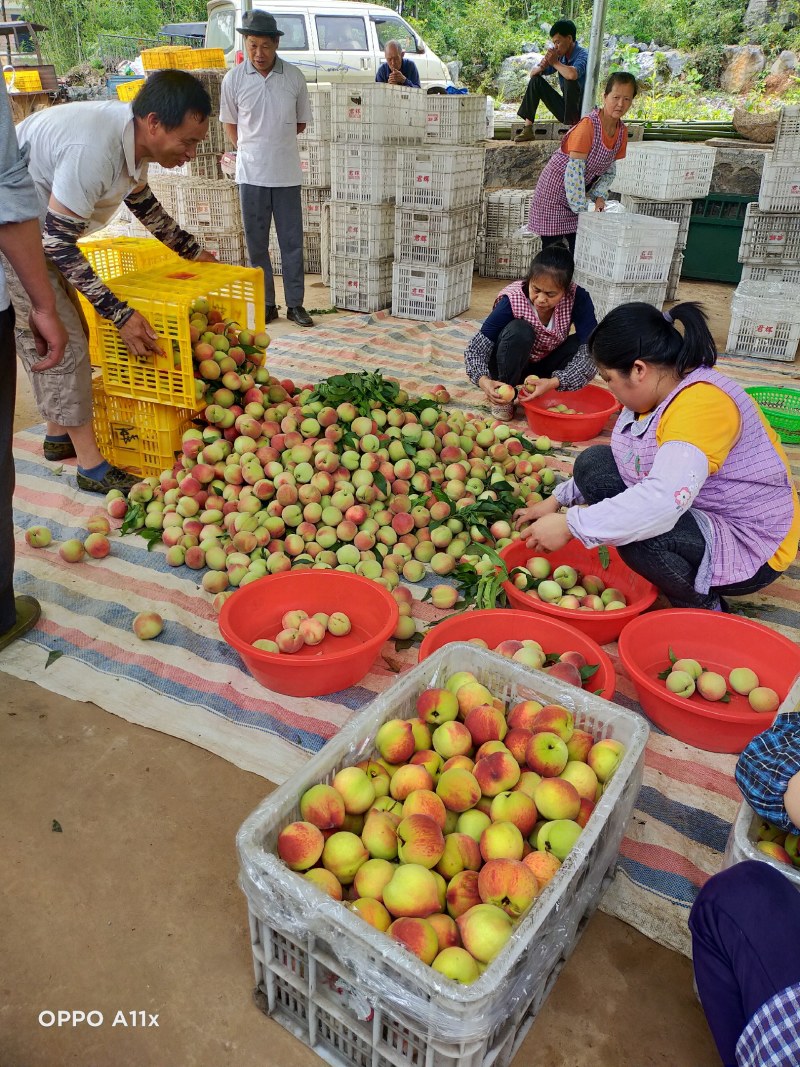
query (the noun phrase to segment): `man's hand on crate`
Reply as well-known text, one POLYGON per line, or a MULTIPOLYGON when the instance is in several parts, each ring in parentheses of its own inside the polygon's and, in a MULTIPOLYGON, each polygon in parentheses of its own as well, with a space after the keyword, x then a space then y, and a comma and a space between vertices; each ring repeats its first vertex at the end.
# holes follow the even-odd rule
POLYGON ((217 259, 212 252, 204 250, 199 254, 195 257, 194 262, 218 262, 217 259))
POLYGON ((121 337, 132 354, 139 356, 144 356, 150 353, 162 353, 158 340, 158 335, 148 321, 139 312, 134 311, 130 318, 118 329, 121 337))

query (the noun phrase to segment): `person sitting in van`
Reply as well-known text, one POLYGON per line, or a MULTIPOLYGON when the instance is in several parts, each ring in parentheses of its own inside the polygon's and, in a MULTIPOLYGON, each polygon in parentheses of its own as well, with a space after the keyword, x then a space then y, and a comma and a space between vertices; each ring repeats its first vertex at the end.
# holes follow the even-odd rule
POLYGON ((411 59, 406 59, 401 45, 395 40, 390 40, 384 48, 385 62, 380 65, 376 74, 375 82, 421 88, 420 78, 417 67, 411 59))

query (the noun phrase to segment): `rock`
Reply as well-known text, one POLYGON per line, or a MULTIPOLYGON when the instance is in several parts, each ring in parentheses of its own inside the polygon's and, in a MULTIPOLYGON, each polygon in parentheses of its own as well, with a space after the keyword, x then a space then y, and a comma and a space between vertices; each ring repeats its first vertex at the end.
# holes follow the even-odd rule
POLYGON ((446 64, 451 79, 454 83, 458 83, 460 72, 462 65, 462 61, 458 60, 453 60, 446 64))
POLYGON ((744 45, 742 46, 725 46, 723 59, 724 67, 720 82, 720 86, 724 91, 734 93, 741 93, 751 88, 756 76, 765 68, 765 58, 761 48, 755 45, 744 45))
POLYGON ((779 97, 784 95, 792 88, 797 85, 797 79, 796 75, 790 72, 786 72, 778 74, 770 74, 765 78, 764 87, 766 93, 779 97))
POLYGON ((773 63, 770 69, 770 74, 775 75, 779 75, 796 71, 798 66, 798 58, 793 52, 783 49, 773 63))
POLYGON ((492 84, 493 89, 506 100, 522 100, 528 81, 529 71, 538 65, 543 55, 539 52, 533 52, 509 57, 504 60, 498 73, 492 84))
POLYGON ((748 149, 744 147, 718 147, 711 181, 710 192, 731 193, 757 197, 760 188, 764 159, 769 157, 769 149, 748 149))
POLYGON ((770 22, 782 23, 785 30, 796 23, 797 15, 790 0, 749 0, 744 17, 744 25, 749 28, 770 22))
POLYGON ((495 141, 487 144, 484 182, 485 188, 534 188, 544 166, 559 146, 559 141, 543 141, 518 144, 495 141))
POLYGON ((675 49, 662 50, 660 54, 664 56, 672 76, 675 77, 682 73, 687 62, 687 56, 675 49))

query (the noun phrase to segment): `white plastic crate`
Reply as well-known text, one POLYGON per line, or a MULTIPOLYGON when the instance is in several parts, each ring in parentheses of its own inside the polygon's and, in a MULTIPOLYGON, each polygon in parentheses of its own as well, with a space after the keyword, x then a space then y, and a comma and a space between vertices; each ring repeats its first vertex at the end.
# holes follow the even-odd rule
POLYGON ((772 155, 772 163, 787 162, 800 160, 800 105, 792 105, 781 108, 772 155))
POLYGON ((330 201, 331 197, 331 192, 330 188, 303 187, 301 189, 301 197, 303 230, 309 232, 318 232, 320 229, 322 213, 322 205, 330 201))
POLYGON ((789 362, 794 361, 800 342, 800 304, 797 299, 797 290, 794 286, 777 285, 767 282, 749 280, 739 283, 733 295, 731 309, 731 319, 726 351, 734 355, 746 355, 761 359, 789 362))
POLYGON ((148 174, 148 183, 152 193, 170 216, 180 222, 177 217, 178 205, 178 192, 182 179, 164 170, 163 175, 153 174, 148 174))
POLYGON ((646 302, 661 309, 666 298, 667 281, 634 283, 613 283, 605 279, 576 268, 573 279, 575 283, 588 291, 593 302, 598 323, 614 308, 624 303, 633 302, 646 302))
POLYGON ((585 272, 614 282, 629 283, 667 281, 678 234, 678 223, 633 213, 586 212, 579 215, 575 251, 575 260, 585 272))
POLYGON ((331 186, 331 154, 329 142, 309 141, 299 145, 299 154, 303 186, 326 188, 331 186))
POLYGON ((361 259, 379 260, 393 255, 395 235, 394 230, 394 206, 385 204, 371 205, 337 202, 332 203, 330 217, 331 221, 330 248, 331 254, 361 259))
POLYGON ((675 249, 682 250, 686 247, 692 207, 691 200, 662 201, 656 200, 649 200, 624 194, 621 198, 621 202, 628 212, 669 220, 678 224, 678 235, 675 249))
POLYGON ((486 140, 487 116, 487 97, 483 95, 448 95, 427 95, 426 141, 439 144, 472 144, 486 140))
POLYGON ((352 311, 369 312, 381 310, 391 306, 392 298, 392 258, 377 260, 357 260, 347 256, 331 255, 329 260, 330 271, 331 302, 336 307, 352 311))
POLYGON ((320 231, 321 281, 326 285, 330 285, 330 263, 331 257, 330 253, 331 237, 331 214, 332 202, 328 201, 322 204, 320 231))
POLYGON ((249 262, 244 234, 241 232, 233 234, 221 234, 201 232, 195 235, 203 249, 212 253, 219 262, 231 265, 242 266, 249 266, 249 262))
POLYGON ((450 212, 439 212, 420 209, 398 207, 395 212, 393 232, 395 258, 399 261, 421 265, 447 267, 475 256, 478 224, 480 209, 478 205, 450 212))
POLYGON ((97 239, 101 237, 112 237, 119 236, 155 239, 154 235, 141 223, 123 203, 101 231, 94 231, 88 235, 90 239, 97 239))
MULTIPOLYGON (((319 232, 303 232, 303 248, 304 270, 305 274, 320 274, 322 270, 321 249, 321 240, 319 232)), ((270 239, 268 248, 273 275, 283 275, 281 254, 274 226, 270 232, 270 239)))
POLYGON ((380 144, 410 144, 422 142, 425 138, 427 115, 427 95, 418 89, 372 82, 374 83, 333 83, 331 95, 331 139, 336 142, 380 144))
POLYGON ((759 208, 763 211, 794 213, 800 213, 800 157, 788 162, 776 162, 764 161, 758 203, 759 208))
POLYGON ((365 144, 331 144, 331 184, 332 200, 339 201, 376 204, 393 202, 395 197, 397 158, 397 149, 389 146, 365 144))
POLYGON ((419 148, 411 147, 398 149, 397 164, 396 198, 399 206, 418 207, 442 210, 450 210, 479 204, 481 200, 485 153, 484 147, 471 147, 427 145, 419 148))
POLYGON ((628 145, 625 158, 616 162, 616 174, 612 187, 614 191, 648 199, 670 201, 705 197, 709 192, 716 152, 714 148, 693 144, 654 141, 628 145))
MULTIPOLYGON (((741 280, 768 282, 774 285, 790 285, 800 288, 800 266, 793 267, 787 266, 777 266, 771 267, 746 264, 742 268, 741 280)), ((800 294, 797 299, 800 301, 800 294)))
POLYGON ((329 141, 331 137, 331 87, 328 83, 321 85, 307 85, 312 117, 305 130, 298 137, 299 145, 312 141, 329 141))
POLYGON ((466 311, 470 306, 474 258, 446 268, 417 266, 400 262, 394 262, 392 282, 392 314, 397 317, 428 321, 446 321, 466 311))
POLYGON ((486 238, 510 237, 527 223, 531 201, 535 190, 503 189, 485 194, 483 208, 483 231, 486 238))
POLYGON ((741 804, 728 839, 722 869, 726 869, 737 863, 749 860, 771 863, 800 890, 800 869, 783 863, 772 863, 766 855, 756 847, 758 828, 763 821, 745 802, 741 804))
POLYGON ((223 176, 220 165, 220 158, 218 153, 198 152, 194 160, 189 161, 181 166, 168 169, 154 163, 148 164, 148 177, 150 181, 161 178, 174 178, 185 177, 219 179, 223 176))
POLYGON ((529 237, 515 236, 503 238, 484 237, 480 239, 478 246, 477 265, 479 276, 500 279, 520 279, 526 277, 532 260, 541 250, 541 239, 532 233, 529 237))
POLYGON ((674 254, 668 278, 665 299, 667 301, 672 301, 676 299, 684 260, 683 252, 677 251, 674 254))
POLYGON ((755 202, 747 205, 738 258, 739 262, 767 266, 800 266, 800 214, 796 215, 762 211, 755 202))
POLYGON ((642 718, 620 707, 472 646, 450 644, 404 675, 340 731, 300 772, 271 794, 245 821, 237 836, 241 885, 247 898, 257 995, 263 1010, 335 1067, 507 1067, 550 991, 613 874, 620 845, 641 785, 648 727, 642 718), (574 848, 513 933, 505 948, 474 984, 462 985, 444 978, 299 875, 289 871, 275 855, 278 834, 285 825, 299 818, 299 796, 316 782, 330 782, 338 769, 373 755, 376 730, 389 718, 415 718, 417 695, 426 688, 440 686, 454 672, 468 669, 504 701, 535 699, 567 705, 575 715, 576 725, 599 738, 611 737, 626 745, 626 752, 574 848))
POLYGON ((206 230, 218 233, 236 233, 244 231, 237 183, 227 179, 214 180, 192 179, 181 179, 177 189, 176 221, 191 232, 196 233, 206 230))

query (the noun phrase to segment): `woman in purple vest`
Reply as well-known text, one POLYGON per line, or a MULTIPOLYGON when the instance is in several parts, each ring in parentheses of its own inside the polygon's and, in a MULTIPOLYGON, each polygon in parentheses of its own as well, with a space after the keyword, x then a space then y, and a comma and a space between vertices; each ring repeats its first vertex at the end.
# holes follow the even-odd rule
POLYGON ((602 211, 616 172, 616 160, 625 157, 627 142, 627 130, 621 120, 630 108, 637 93, 637 84, 634 76, 626 71, 611 74, 605 86, 602 106, 583 119, 563 138, 560 148, 551 158, 540 175, 530 207, 527 230, 541 236, 543 246, 566 242, 573 254, 579 214, 587 210, 591 199, 596 210, 602 211))
POLYGON ((538 376, 540 380, 527 396, 538 396, 552 389, 573 390, 581 388, 595 376, 596 370, 585 344, 597 324, 592 300, 587 291, 572 282, 573 260, 567 248, 553 247, 541 251, 533 260, 527 277, 505 287, 498 295, 492 311, 465 350, 466 376, 483 391, 490 403, 492 417, 509 422, 514 414, 514 403, 503 399, 501 386, 519 387, 528 375, 538 376))
POLYGON ((667 313, 645 303, 630 303, 611 310, 594 332, 588 344, 600 374, 624 408, 614 428, 611 446, 591 446, 576 458, 572 478, 558 486, 551 498, 517 513, 517 525, 531 550, 556 551, 575 536, 587 547, 616 544, 625 563, 659 588, 674 606, 725 610, 723 595, 748 595, 774 582, 796 558, 800 533, 800 506, 785 453, 757 405, 739 385, 714 369, 717 355, 705 316, 697 303, 681 303, 667 313))

